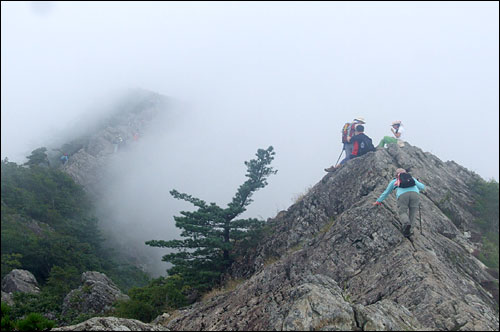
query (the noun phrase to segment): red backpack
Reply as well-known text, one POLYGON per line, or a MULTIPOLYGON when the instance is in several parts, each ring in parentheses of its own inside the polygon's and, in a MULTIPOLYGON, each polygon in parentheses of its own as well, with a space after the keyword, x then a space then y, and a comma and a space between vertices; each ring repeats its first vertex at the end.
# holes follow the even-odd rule
POLYGON ((347 139, 348 135, 352 137, 354 133, 355 125, 354 123, 345 123, 343 127, 342 128, 342 143, 348 143, 347 139))

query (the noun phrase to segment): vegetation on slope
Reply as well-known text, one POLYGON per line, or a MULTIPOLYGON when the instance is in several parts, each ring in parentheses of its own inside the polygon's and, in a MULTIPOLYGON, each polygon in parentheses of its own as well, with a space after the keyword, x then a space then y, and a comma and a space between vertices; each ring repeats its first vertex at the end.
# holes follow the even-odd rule
POLYGON ((103 241, 97 226, 98 221, 93 214, 93 207, 82 187, 74 182, 69 176, 56 169, 47 166, 46 148, 40 148, 33 151, 26 164, 22 166, 4 159, 1 163, 1 272, 2 278, 14 268, 25 269, 34 274, 41 287, 41 291, 39 295, 18 294, 14 297, 16 304, 9 313, 13 320, 30 313, 51 313, 57 320, 64 319, 60 315, 63 298, 69 291, 79 286, 81 273, 85 271, 99 271, 106 274, 124 291, 134 286, 146 285, 150 278, 145 273, 130 265, 117 260, 100 247, 103 241))

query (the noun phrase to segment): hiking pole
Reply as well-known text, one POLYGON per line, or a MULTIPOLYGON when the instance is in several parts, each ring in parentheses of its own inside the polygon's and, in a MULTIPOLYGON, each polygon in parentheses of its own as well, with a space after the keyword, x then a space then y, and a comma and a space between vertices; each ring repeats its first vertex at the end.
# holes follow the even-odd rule
POLYGON ((419 211, 420 227, 420 231, 421 235, 423 235, 422 230, 422 225, 421 220, 422 222, 421 215, 421 203, 419 203, 419 211))
POLYGON ((344 152, 345 148, 344 146, 343 148, 335 165, 335 167, 336 167, 341 157, 343 152, 344 152))

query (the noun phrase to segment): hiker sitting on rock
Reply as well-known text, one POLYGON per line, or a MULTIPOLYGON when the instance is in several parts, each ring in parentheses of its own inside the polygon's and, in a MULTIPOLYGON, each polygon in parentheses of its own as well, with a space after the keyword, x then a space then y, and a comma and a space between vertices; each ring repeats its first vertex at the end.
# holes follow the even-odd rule
POLYGON ((353 146, 350 159, 352 159, 363 155, 367 153, 375 150, 374 146, 373 146, 371 138, 364 134, 364 125, 358 124, 355 129, 355 135, 351 139, 353 146))
POLYGON ((414 178, 402 168, 398 168, 396 171, 396 178, 391 181, 385 190, 373 205, 381 205, 381 203, 393 190, 397 188, 396 194, 397 198, 398 211, 401 223, 402 223, 402 232, 405 237, 409 238, 412 234, 412 228, 419 205, 419 190, 425 190, 425 185, 421 183, 416 179, 414 178))
MULTIPOLYGON (((355 133, 355 129, 357 125, 361 124, 365 124, 365 121, 363 117, 356 117, 352 123, 345 123, 342 129, 342 137, 343 149, 340 154, 339 158, 345 150, 345 158, 338 165, 334 165, 330 167, 325 169, 326 172, 332 172, 334 171, 351 158, 351 153, 353 148, 353 144, 351 140, 355 133)), ((338 159, 337 162, 338 164, 338 159)))
POLYGON ((377 148, 384 148, 385 144, 397 143, 400 147, 404 147, 404 142, 403 138, 404 128, 402 124, 400 120, 392 122, 391 126, 392 126, 391 130, 394 136, 395 137, 385 136, 383 138, 378 145, 377 148))

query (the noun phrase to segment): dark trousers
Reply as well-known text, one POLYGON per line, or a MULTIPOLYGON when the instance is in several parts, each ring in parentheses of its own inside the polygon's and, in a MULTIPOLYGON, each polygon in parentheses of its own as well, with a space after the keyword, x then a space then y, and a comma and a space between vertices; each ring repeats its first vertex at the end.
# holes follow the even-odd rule
POLYGON ((419 194, 416 192, 407 192, 398 197, 397 201, 399 217, 402 224, 403 230, 407 224, 413 227, 418 209, 419 205, 419 194))

